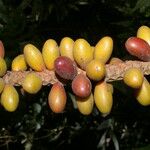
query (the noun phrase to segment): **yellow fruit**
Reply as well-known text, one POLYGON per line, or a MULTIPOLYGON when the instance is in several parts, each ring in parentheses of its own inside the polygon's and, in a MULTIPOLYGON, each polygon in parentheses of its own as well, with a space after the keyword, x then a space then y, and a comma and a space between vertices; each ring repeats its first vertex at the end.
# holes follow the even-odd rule
POLYGON ((86 98, 84 98, 76 97, 77 106, 80 113, 84 115, 88 115, 92 113, 93 108, 94 104, 94 100, 93 95, 91 92, 90 96, 89 96, 86 98))
POLYGON ((0 57, 0 76, 1 78, 4 74, 5 76, 6 70, 7 72, 7 67, 6 63, 4 59, 0 57))
POLYGON ((19 104, 19 97, 18 93, 15 88, 11 85, 7 85, 9 84, 5 85, 5 86, 1 95, 1 103, 2 105, 5 109, 6 110, 10 112, 12 112, 16 110, 19 104))
POLYGON ((142 39, 145 40, 150 46, 150 28, 148 26, 144 26, 144 25, 140 27, 137 32, 137 37, 142 39))
POLYGON ((60 56, 59 49, 57 44, 55 40, 51 39, 47 40, 44 44, 44 45, 42 49, 42 53, 44 61, 45 64, 48 69, 50 70, 54 69, 54 62, 56 58, 60 56))
POLYGON ((67 97, 66 94, 65 90, 62 84, 60 83, 57 83, 53 84, 53 85, 50 91, 48 98, 48 102, 49 106, 54 113, 62 113, 64 111, 66 104, 67 97))
POLYGON ((42 85, 42 81, 41 76, 40 78, 37 74, 33 73, 30 73, 26 75, 22 83, 22 86, 25 91, 31 94, 35 94, 36 93, 41 89, 42 85))
POLYGON ((73 54, 73 50, 74 42, 70 37, 65 37, 61 40, 60 45, 59 49, 60 47, 60 52, 61 56, 66 56, 73 60, 74 60, 73 54))
POLYGON ((12 66, 11 67, 13 71, 23 71, 27 70, 27 65, 25 61, 24 55, 22 54, 20 55, 17 56, 17 58, 16 56, 12 62, 12 66))
POLYGON ((3 91, 5 84, 4 80, 1 78, 0 79, 0 93, 3 91))
POLYGON ((101 39, 100 40, 97 44, 96 43, 94 54, 94 58, 98 59, 104 62, 105 63, 108 61, 112 53, 113 49, 113 41, 111 37, 107 36, 106 36, 101 39))
POLYGON ((110 64, 114 65, 119 63, 123 63, 124 62, 120 59, 116 57, 112 57, 109 62, 109 64, 110 64))
POLYGON ((113 85, 111 83, 107 83, 108 89, 112 94, 114 91, 113 85))
POLYGON ((137 68, 131 68, 127 70, 126 70, 124 75, 123 80, 125 84, 132 88, 140 88, 142 86, 143 80, 144 77, 142 72, 137 68))
POLYGON ((2 41, 0 41, 0 57, 4 58, 5 54, 5 49, 2 41))
POLYGON ((89 43, 84 39, 77 39, 74 44, 73 53, 74 59, 81 68, 81 69, 85 69, 85 68, 88 62, 89 63, 93 58, 93 51, 89 43))
POLYGON ((106 72, 105 68, 105 64, 99 60, 98 59, 94 59, 88 63, 86 67, 86 73, 89 78, 93 80, 98 81, 104 78, 106 72))
POLYGON ((94 99, 96 106, 102 114, 106 114, 110 113, 110 112, 112 108, 113 100, 112 93, 108 87, 107 83, 103 81, 104 82, 100 82, 95 86, 94 93, 94 99))
POLYGON ((144 78, 142 86, 138 89, 135 90, 135 95, 137 100, 141 105, 146 106, 150 105, 150 85, 146 78, 144 78))
POLYGON ((36 71, 43 71, 45 68, 45 66, 41 52, 33 45, 31 44, 27 44, 24 48, 24 56, 27 63, 30 67, 36 71))

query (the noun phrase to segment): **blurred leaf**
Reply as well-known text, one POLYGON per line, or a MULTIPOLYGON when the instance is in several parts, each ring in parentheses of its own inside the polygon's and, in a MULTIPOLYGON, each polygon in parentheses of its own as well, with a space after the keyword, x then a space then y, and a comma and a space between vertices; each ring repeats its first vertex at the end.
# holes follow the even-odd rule
POLYGON ((119 150, 119 143, 117 139, 115 134, 113 133, 115 132, 111 132, 111 137, 114 144, 115 150, 119 150))
POLYGON ((105 150, 106 136, 108 131, 105 131, 102 135, 99 142, 98 143, 97 147, 98 149, 101 148, 103 150, 105 150))

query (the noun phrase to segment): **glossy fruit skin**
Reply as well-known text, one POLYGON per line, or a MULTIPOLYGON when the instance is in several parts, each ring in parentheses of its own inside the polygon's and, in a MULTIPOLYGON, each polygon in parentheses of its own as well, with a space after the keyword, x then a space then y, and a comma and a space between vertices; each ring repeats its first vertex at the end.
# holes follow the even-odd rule
POLYGON ((3 79, 4 78, 0 78, 0 92, 1 94, 4 88, 5 84, 5 83, 3 79))
POLYGON ((125 43, 125 46, 127 50, 131 55, 135 56, 140 59, 144 61, 150 61, 150 47, 148 43, 142 39, 140 38, 134 37, 130 37, 130 39, 129 37, 125 43))
POLYGON ((94 98, 92 93, 91 92, 90 96, 89 96, 86 98, 84 98, 76 97, 76 101, 79 112, 84 115, 90 115, 92 112, 94 104, 94 98))
POLYGON ((119 63, 123 63, 123 60, 120 59, 116 57, 112 57, 109 62, 109 64, 116 65, 119 63))
POLYGON ((4 46, 2 41, 0 39, 0 57, 3 58, 4 58, 5 52, 4 46))
POLYGON ((72 84, 72 90, 75 95, 79 97, 84 98, 88 97, 91 93, 92 85, 89 79, 83 74, 79 74, 73 79, 72 84))
POLYGON ((42 81, 41 76, 40 78, 37 74, 30 72, 32 73, 27 74, 23 80, 22 85, 23 89, 27 92, 31 94, 36 94, 42 87, 42 81))
POLYGON ((49 106, 54 113, 62 113, 64 110, 66 105, 67 99, 66 93, 64 88, 62 84, 58 82, 56 83, 54 83, 52 87, 48 96, 48 102, 49 106))
POLYGON ((45 68, 45 66, 43 58, 41 53, 35 46, 31 44, 27 44, 26 46, 25 44, 24 51, 24 56, 27 63, 33 70, 38 71, 43 71, 45 68))
POLYGON ((6 70, 7 72, 7 67, 6 63, 4 59, 0 57, 0 76, 1 78, 4 74, 5 76, 6 70))
POLYGON ((94 99, 96 106, 101 113, 104 114, 109 114, 112 108, 113 102, 113 100, 112 93, 108 87, 106 82, 103 81, 96 84, 98 85, 95 86, 94 93, 94 99))
POLYGON ((94 58, 97 59, 101 60, 104 64, 105 63, 110 59, 113 49, 113 41, 111 37, 107 36, 106 36, 102 38, 101 38, 97 44, 96 43, 94 54, 94 58))
POLYGON ((93 58, 93 51, 89 43, 84 39, 77 39, 74 44, 73 53, 73 55, 74 59, 81 68, 81 69, 85 70, 87 63, 91 61, 93 58))
POLYGON ((55 61, 54 63, 54 67, 55 71, 61 78, 69 80, 73 80, 74 78, 77 74, 77 67, 74 61, 72 61, 69 57, 63 56, 59 56, 55 61))
POLYGON ((137 32, 137 37, 142 39, 145 40, 150 46, 150 28, 147 26, 144 25, 140 27, 137 32))
POLYGON ((65 37, 61 40, 60 44, 60 48, 59 46, 61 56, 66 56, 70 58, 72 60, 74 60, 73 53, 74 42, 73 39, 72 39, 69 37, 65 37))
POLYGON ((7 86, 6 84, 1 95, 1 103, 2 105, 5 109, 6 110, 10 112, 12 112, 16 110, 19 104, 19 97, 18 93, 15 88, 11 85, 7 84, 7 86))
POLYGON ((56 58, 60 56, 60 54, 58 46, 55 40, 51 39, 48 39, 44 44, 42 49, 42 53, 44 61, 44 62, 46 66, 49 70, 53 70, 54 68, 54 62, 56 58))
POLYGON ((137 68, 131 68, 127 70, 126 70, 124 75, 123 80, 125 84, 132 88, 140 88, 142 85, 144 77, 143 73, 137 68))
POLYGON ((141 87, 141 88, 135 90, 135 96, 137 100, 141 105, 146 106, 150 105, 150 85, 146 78, 144 78, 143 83, 141 87))
POLYGON ((11 69, 12 67, 12 71, 23 71, 27 70, 27 65, 23 54, 21 54, 17 56, 13 59, 11 69))
POLYGON ((93 80, 98 81, 104 78, 106 72, 105 68, 105 64, 98 59, 94 59, 88 63, 86 67, 86 73, 89 78, 93 80))

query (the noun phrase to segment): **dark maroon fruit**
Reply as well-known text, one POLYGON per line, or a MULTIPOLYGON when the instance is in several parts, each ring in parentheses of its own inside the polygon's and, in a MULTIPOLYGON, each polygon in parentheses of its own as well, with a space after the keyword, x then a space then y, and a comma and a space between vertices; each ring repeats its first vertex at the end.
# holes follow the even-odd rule
POLYGON ((91 93, 92 86, 90 80, 83 74, 79 74, 73 79, 72 84, 72 90, 75 95, 81 97, 81 98, 85 98, 89 96, 91 93))
POLYGON ((150 61, 150 47, 148 43, 142 39, 135 37, 131 37, 125 42, 125 46, 128 52, 132 55, 137 57, 141 60, 146 61, 150 61))
POLYGON ((56 59, 54 63, 55 72, 62 78, 65 79, 69 80, 73 80, 74 78, 77 74, 77 68, 75 62, 73 61, 68 57, 64 56, 61 56, 57 58, 56 59))

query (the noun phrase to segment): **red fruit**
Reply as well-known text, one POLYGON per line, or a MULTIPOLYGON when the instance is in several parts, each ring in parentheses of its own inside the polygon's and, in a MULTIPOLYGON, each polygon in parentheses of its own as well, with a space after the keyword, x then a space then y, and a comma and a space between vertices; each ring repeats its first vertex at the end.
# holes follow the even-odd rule
POLYGON ((68 57, 64 56, 61 56, 57 58, 56 59, 54 63, 55 72, 62 78, 65 79, 69 80, 73 80, 74 78, 77 74, 77 68, 75 62, 73 61, 68 57))
POLYGON ((73 79, 72 84, 72 89, 75 95, 81 97, 82 98, 86 98, 87 97, 91 94, 91 90, 92 86, 90 81, 86 76, 82 74, 79 74, 73 79))
POLYGON ((131 37, 125 42, 125 46, 127 50, 131 55, 135 56, 144 61, 150 61, 150 47, 148 43, 142 39, 135 37, 131 37))
POLYGON ((63 112, 64 108, 65 110, 66 102, 67 98, 65 90, 62 84, 60 83, 57 83, 53 84, 53 85, 50 91, 48 98, 48 102, 49 106, 54 113, 59 113, 63 112))
POLYGON ((5 51, 2 41, 0 41, 0 57, 4 58, 5 52, 5 51))

